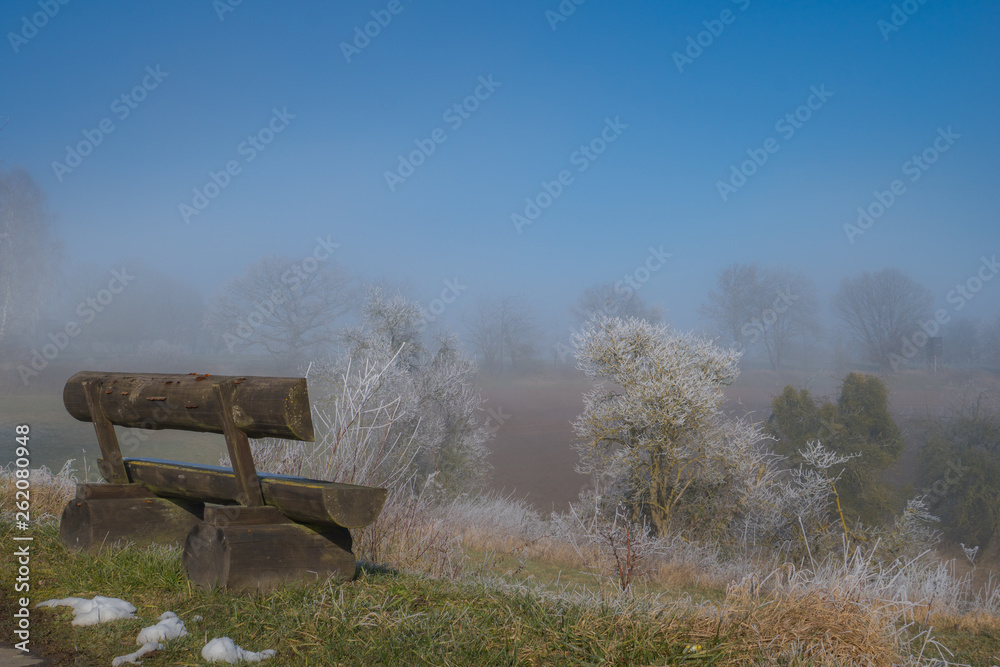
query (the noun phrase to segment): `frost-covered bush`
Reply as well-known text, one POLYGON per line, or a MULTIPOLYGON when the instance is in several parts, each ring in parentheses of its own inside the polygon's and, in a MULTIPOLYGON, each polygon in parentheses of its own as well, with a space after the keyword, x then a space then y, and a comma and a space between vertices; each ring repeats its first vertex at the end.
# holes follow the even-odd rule
POLYGON ((259 468, 283 474, 309 475, 323 479, 383 487, 395 487, 411 481, 414 489, 428 487, 437 495, 451 496, 478 488, 489 472, 486 446, 493 433, 481 409, 483 400, 474 386, 476 364, 458 350, 455 338, 446 335, 429 348, 422 339, 420 308, 398 296, 389 298, 379 289, 371 289, 362 311, 363 325, 345 332, 346 353, 331 361, 314 363, 309 370, 310 393, 315 407, 317 444, 268 441, 256 444, 254 454, 259 468))
POLYGON ((422 339, 419 308, 399 297, 388 298, 380 290, 372 289, 364 306, 362 325, 344 333, 346 352, 334 360, 311 364, 308 374, 316 434, 315 444, 268 439, 251 442, 258 470, 389 489, 384 509, 376 522, 355 534, 356 552, 361 558, 438 575, 453 573, 460 559, 454 547, 460 536, 440 509, 441 502, 479 488, 490 470, 486 446, 493 433, 481 410, 482 400, 474 386, 476 364, 458 350, 455 339, 445 336, 429 348, 422 339))
MULTIPOLYGON (((598 383, 584 398, 585 410, 574 423, 581 455, 580 472, 593 475, 595 512, 610 518, 623 506, 634 524, 648 523, 657 535, 681 534, 745 553, 760 548, 797 560, 819 558, 839 548, 845 538, 883 545, 878 552, 893 557, 918 553, 934 542, 927 524, 934 519, 916 499, 896 524, 882 529, 866 528, 844 514, 841 488, 849 479, 858 455, 828 447, 817 440, 804 443, 794 455, 800 465, 790 469, 766 447, 768 439, 756 423, 722 414, 723 386, 737 378, 739 353, 719 348, 707 340, 637 319, 604 318, 592 321, 575 339, 579 368, 598 383)), ((851 430, 860 432, 864 426, 872 439, 881 432, 868 421, 851 430)), ((856 410, 849 415, 857 422, 869 414, 856 410)))
POLYGON ((722 388, 737 377, 739 353, 721 349, 709 341, 690 334, 677 334, 667 327, 636 319, 605 318, 592 319, 574 339, 579 369, 598 384, 584 396, 585 411, 573 422, 581 455, 580 472, 593 475, 615 504, 622 502, 629 508, 632 521, 647 520, 658 534, 666 534, 677 518, 689 527, 710 515, 713 523, 723 505, 714 501, 723 498, 731 502, 745 476, 741 472, 748 462, 733 453, 749 451, 756 432, 752 425, 720 423, 719 413, 723 399, 722 388))

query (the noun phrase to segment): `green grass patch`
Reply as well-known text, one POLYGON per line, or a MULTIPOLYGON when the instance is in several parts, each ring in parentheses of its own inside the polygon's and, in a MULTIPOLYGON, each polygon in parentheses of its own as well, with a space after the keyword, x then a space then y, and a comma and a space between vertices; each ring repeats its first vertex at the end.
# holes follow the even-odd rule
MULTIPOLYGON (((601 587, 600 580, 593 571, 582 570, 577 562, 546 557, 523 557, 513 553, 499 554, 495 552, 466 548, 467 570, 477 573, 501 577, 512 583, 529 582, 542 590, 557 594, 568 590, 587 591, 598 591, 601 587)), ((725 588, 690 582, 680 585, 669 586, 651 577, 637 579, 633 584, 638 593, 672 597, 678 599, 686 595, 693 603, 712 602, 722 602, 725 598, 725 588)), ((605 588, 614 588, 615 582, 605 579, 605 588)))
MULTIPOLYGON (((438 581, 411 574, 361 569, 355 582, 286 587, 270 594, 231 595, 220 591, 203 591, 190 586, 182 573, 179 548, 110 547, 98 555, 70 554, 60 545, 54 523, 33 529, 31 588, 32 605, 50 598, 107 596, 123 598, 137 607, 138 618, 85 627, 73 627, 69 608, 32 609, 32 645, 43 653, 71 653, 75 664, 109 664, 114 657, 136 650, 135 638, 141 628, 153 624, 164 611, 175 611, 187 625, 189 636, 169 642, 165 650, 147 657, 148 664, 201 665, 200 649, 213 637, 228 636, 247 650, 278 649, 269 665, 349 665, 712 664, 733 653, 723 637, 706 639, 704 630, 686 624, 683 613, 655 613, 549 598, 527 588, 472 581, 438 581), (702 651, 684 653, 690 644, 701 644, 702 651)), ((4 597, 4 636, 12 636, 9 613, 15 601, 4 597)), ((4 537, 10 542, 10 525, 3 524, 4 537)))
MULTIPOLYGON (((248 650, 276 649, 278 653, 266 665, 674 665, 832 664, 798 659, 771 661, 776 652, 762 653, 756 632, 742 619, 763 618, 772 603, 716 623, 711 603, 693 604, 676 589, 659 598, 605 599, 564 594, 566 587, 593 581, 591 576, 550 561, 498 562, 463 580, 439 580, 373 566, 360 567, 356 581, 285 587, 269 594, 229 594, 219 590, 204 591, 190 585, 182 572, 179 548, 112 546, 96 555, 69 554, 59 542, 57 526, 52 522, 31 528, 31 606, 50 598, 107 596, 123 598, 137 607, 137 618, 86 627, 73 627, 69 608, 32 609, 32 647, 42 653, 64 657, 60 664, 101 665, 138 648, 134 640, 141 628, 153 624, 164 611, 175 611, 185 623, 190 635, 167 643, 165 650, 146 656, 146 665, 201 665, 201 648, 212 638, 226 636, 248 650), (527 579, 540 587, 519 584, 527 579)), ((972 628, 955 620, 941 637, 956 653, 952 661, 994 665, 1000 633, 994 616, 972 628)), ((6 586, 0 596, 0 629, 3 637, 12 637, 13 592, 6 586)), ((11 544, 12 526, 0 523, 0 538, 11 544)))

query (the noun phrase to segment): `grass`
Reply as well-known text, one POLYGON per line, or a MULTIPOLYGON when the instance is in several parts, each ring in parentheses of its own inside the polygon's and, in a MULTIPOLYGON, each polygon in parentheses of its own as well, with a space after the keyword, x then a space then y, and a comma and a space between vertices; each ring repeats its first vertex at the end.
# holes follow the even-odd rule
MULTIPOLYGON (((715 664, 734 651, 723 636, 714 637, 698 626, 685 624, 683 616, 549 599, 521 586, 499 583, 439 581, 411 574, 360 569, 358 580, 350 583, 285 588, 271 594, 239 596, 190 588, 181 570, 179 549, 121 547, 109 548, 97 556, 68 555, 61 546, 53 524, 36 528, 32 565, 33 599, 111 595, 133 602, 140 618, 81 628, 70 626, 71 612, 61 609, 32 610, 33 641, 50 649, 74 647, 72 664, 108 664, 115 656, 134 651, 136 633, 166 610, 173 610, 188 624, 189 636, 169 643, 166 649, 150 659, 159 664, 200 664, 200 648, 213 637, 227 636, 250 650, 279 649, 271 665, 610 664, 715 664), (693 642, 704 648, 696 655, 683 652, 693 642)), ((4 600, 4 634, 9 636, 10 600, 4 600)))
POLYGON ((959 616, 941 616, 931 620, 937 640, 954 652, 954 661, 975 665, 991 666, 1000 664, 1000 620, 997 616, 980 613, 972 613, 959 616))
MULTIPOLYGON (((188 625, 189 636, 170 642, 165 650, 149 659, 156 664, 201 665, 200 650, 213 637, 228 636, 248 650, 278 649, 271 665, 619 665, 890 664, 899 658, 882 617, 863 614, 849 601, 809 597, 761 600, 744 590, 731 591, 724 605, 696 604, 686 598, 646 597, 595 598, 566 592, 552 594, 509 578, 478 575, 458 580, 440 580, 377 568, 361 568, 355 582, 283 588, 271 594, 235 595, 192 588, 182 573, 179 548, 113 546, 95 556, 68 554, 60 543, 54 522, 33 528, 32 602, 51 598, 107 596, 120 597, 136 605, 138 618, 90 627, 72 627, 67 609, 33 609, 31 639, 47 653, 64 654, 65 664, 101 665, 134 649, 137 632, 167 610, 176 612, 188 625), (791 658, 795 654, 813 655, 812 661, 791 658), (817 639, 827 644, 821 657, 817 639)), ((3 634, 9 637, 12 599, 3 599, 3 634)), ((10 523, 3 523, 3 537, 9 543, 10 523)))
MULTIPOLYGON (((601 574, 582 568, 579 560, 563 555, 541 555, 527 556, 516 551, 498 552, 494 550, 468 549, 462 550, 467 560, 467 569, 478 574, 505 578, 509 580, 526 582, 540 590, 555 594, 570 590, 591 590, 597 593, 608 583, 600 581, 601 574)), ((711 602, 720 603, 726 599, 726 587, 698 581, 694 572, 678 566, 673 571, 663 568, 653 576, 639 583, 639 587, 644 594, 658 595, 676 598, 685 597, 695 603, 711 602)))
MULTIPOLYGON (((564 665, 857 665, 930 664, 926 656, 938 653, 929 632, 955 652, 950 662, 983 665, 1000 664, 1000 619, 994 614, 928 611, 882 597, 894 584, 893 570, 879 575, 861 558, 848 566, 808 571, 788 567, 765 578, 713 561, 709 550, 673 543, 668 558, 647 570, 628 595, 617 592, 614 582, 599 577, 557 536, 546 533, 526 508, 499 498, 473 499, 434 511, 422 520, 405 524, 401 537, 426 556, 411 562, 407 572, 370 565, 360 568, 356 581, 284 588, 269 594, 236 595, 193 588, 182 573, 179 548, 112 545, 95 555, 69 554, 58 540, 57 517, 69 491, 64 474, 46 480, 32 472, 32 516, 48 518, 32 526, 31 604, 50 598, 108 596, 123 598, 138 607, 137 619, 83 628, 72 627, 67 609, 32 609, 32 642, 59 665, 107 665, 114 657, 135 651, 135 635, 169 609, 183 618, 191 634, 146 659, 148 664, 201 665, 200 650, 213 637, 228 636, 248 650, 278 649, 270 665, 564 665), (449 569, 425 567, 423 561, 437 560, 442 547, 448 550, 449 569), (417 571, 444 573, 435 579, 417 571)), ((10 586, 0 589, 0 637, 11 637, 13 602, 10 586)), ((10 516, 0 518, 0 539, 12 544, 10 516)), ((10 506, 10 484, 2 484, 0 498, 5 512, 10 506)), ((388 558, 407 557, 408 551, 393 547, 388 558)))

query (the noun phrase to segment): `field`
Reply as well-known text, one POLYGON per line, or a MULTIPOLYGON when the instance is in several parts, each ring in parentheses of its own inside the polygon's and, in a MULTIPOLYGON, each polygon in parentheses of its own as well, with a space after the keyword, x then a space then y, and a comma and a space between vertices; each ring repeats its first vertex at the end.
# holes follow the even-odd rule
MULTIPOLYGON (((649 560, 634 595, 615 594, 615 579, 591 556, 558 537, 557 520, 544 521, 551 511, 564 512, 587 482, 576 471, 571 422, 580 412, 588 382, 573 373, 480 380, 488 414, 498 427, 492 447, 493 489, 522 503, 494 499, 478 507, 472 499, 420 518, 418 523, 396 532, 408 543, 427 540, 435 562, 406 561, 406 546, 385 561, 401 571, 366 565, 356 583, 243 598, 193 591, 180 576, 177 550, 151 553, 113 549, 98 558, 66 556, 51 526, 38 528, 37 593, 46 597, 109 595, 134 598, 144 620, 107 630, 69 630, 65 612, 37 612, 37 638, 51 650, 64 651, 75 644, 99 665, 129 649, 130 635, 168 608, 186 617, 212 610, 212 620, 191 626, 195 636, 167 650, 168 659, 181 664, 195 663, 199 642, 228 633, 253 649, 279 647, 283 656, 272 664, 391 664, 401 656, 454 664, 493 664, 497 655, 507 664, 870 664, 819 660, 775 662, 761 642, 775 642, 786 650, 844 628, 864 636, 864 646, 839 638, 830 645, 850 656, 918 653, 933 625, 936 638, 957 652, 953 661, 994 665, 1000 633, 994 616, 929 608, 891 602, 896 575, 871 563, 842 563, 825 574, 781 565, 763 593, 744 562, 723 563, 713 551, 675 541, 660 558, 649 560), (260 630, 249 632, 246 617, 260 630)), ((7 397, 2 404, 3 427, 24 421, 32 424, 33 463, 57 468, 67 456, 79 459, 84 445, 91 468, 97 450, 91 425, 70 419, 57 396, 7 397)), ((889 377, 892 410, 904 426, 914 417, 945 411, 964 388, 996 389, 997 379, 987 374, 912 374, 889 377)), ((771 398, 787 384, 806 386, 817 396, 835 398, 839 377, 750 370, 727 390, 727 411, 766 419, 771 398)), ((136 449, 125 453, 215 463, 224 445, 220 436, 172 432, 132 433, 119 429, 119 438, 136 449)), ((912 476, 912 450, 892 474, 902 481, 912 476)), ((956 596, 965 571, 958 562, 949 580, 956 596)), ((982 567, 966 580, 977 591, 990 569, 982 567)), ((64 664, 79 664, 80 655, 63 653, 64 664)), ((64 501, 53 500, 52 516, 64 501)))
MULTIPOLYGON (((494 489, 525 499, 542 512, 565 510, 587 483, 586 478, 573 471, 578 457, 572 446, 574 438, 570 422, 583 411, 582 394, 590 388, 585 378, 570 373, 522 378, 483 379, 481 387, 491 409, 503 418, 492 446, 491 461, 494 467, 494 489)), ((907 449, 901 461, 888 472, 890 480, 899 485, 915 481, 914 450, 911 435, 913 418, 943 414, 963 391, 970 388, 1000 390, 1000 377, 997 373, 949 371, 936 374, 913 371, 884 377, 890 388, 890 407, 907 440, 907 449)), ((815 374, 796 371, 779 372, 751 369, 742 373, 734 384, 726 389, 726 411, 738 415, 751 414, 753 419, 763 421, 770 415, 771 400, 789 384, 797 388, 808 388, 814 397, 836 400, 842 374, 815 374)))

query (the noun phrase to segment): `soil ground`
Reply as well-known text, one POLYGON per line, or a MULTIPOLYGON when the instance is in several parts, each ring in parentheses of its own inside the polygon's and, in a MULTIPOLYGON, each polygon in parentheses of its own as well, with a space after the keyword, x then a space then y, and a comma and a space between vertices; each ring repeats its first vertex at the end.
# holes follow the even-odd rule
MULTIPOLYGON (((578 456, 572 445, 574 438, 571 422, 583 411, 583 394, 592 386, 581 375, 569 372, 522 377, 481 378, 480 384, 498 431, 492 444, 493 489, 526 500, 543 513, 565 510, 587 484, 587 478, 575 472, 578 456)), ((949 371, 933 374, 915 371, 882 377, 890 387, 890 408, 904 432, 906 449, 901 461, 888 472, 889 480, 897 484, 913 483, 915 477, 916 448, 912 437, 916 419, 944 414, 965 392, 986 390, 1000 391, 1000 373, 949 371)), ((778 372, 752 369, 743 372, 733 385, 725 389, 727 400, 724 410, 738 416, 748 414, 757 421, 766 420, 770 414, 772 400, 789 384, 797 388, 808 388, 813 397, 835 401, 843 377, 848 373, 807 373, 795 371, 778 372)))
MULTIPOLYGON (((572 446, 574 438, 571 422, 583 411, 583 394, 592 386, 580 373, 570 370, 522 377, 479 378, 489 418, 498 428, 492 444, 493 489, 526 500, 542 513, 565 510, 589 481, 575 471, 579 456, 572 446)), ((890 388, 890 406, 906 437, 907 449, 900 462, 888 472, 889 480, 899 485, 914 481, 916 448, 912 436, 917 418, 942 415, 965 394, 989 389, 1000 395, 1000 372, 947 370, 934 374, 916 370, 884 377, 890 388)), ((0 396, 0 432, 12 433, 15 423, 31 424, 32 466, 45 465, 56 470, 69 458, 74 458, 77 470, 81 470, 85 451, 92 478, 97 476, 94 463, 99 453, 92 425, 74 420, 66 412, 59 393, 38 396, 10 395, 0 396)), ((787 385, 809 389, 815 398, 835 400, 845 372, 774 371, 753 368, 744 370, 734 384, 726 389, 726 412, 763 421, 770 415, 771 400, 787 385)), ((124 454, 217 464, 226 444, 221 436, 180 431, 145 432, 133 429, 118 429, 124 454)))

